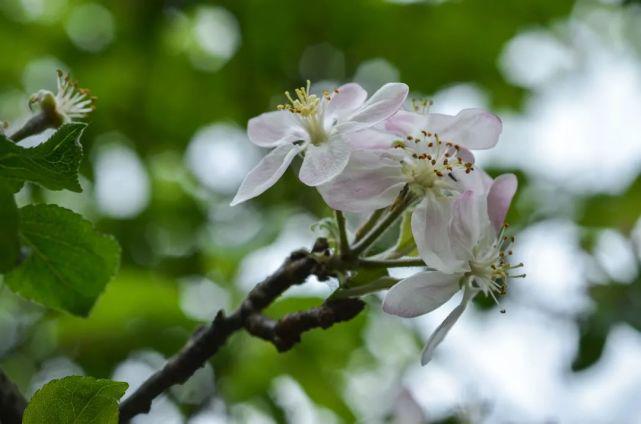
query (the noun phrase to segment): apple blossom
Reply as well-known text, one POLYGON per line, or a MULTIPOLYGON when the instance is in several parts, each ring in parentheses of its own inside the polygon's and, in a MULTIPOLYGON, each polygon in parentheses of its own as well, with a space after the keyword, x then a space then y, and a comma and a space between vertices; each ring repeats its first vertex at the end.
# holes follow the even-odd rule
POLYGON ((439 199, 465 191, 469 180, 464 176, 473 170, 474 157, 469 149, 489 149, 497 143, 502 127, 500 119, 489 112, 479 109, 465 109, 455 116, 433 113, 424 114, 400 111, 385 122, 387 133, 368 131, 367 135, 372 137, 374 148, 363 148, 353 154, 343 172, 329 182, 318 187, 319 191, 326 202, 334 209, 360 213, 382 208, 391 204, 406 184, 416 197, 439 199))
MULTIPOLYGON (((430 312, 443 304, 462 288, 464 292, 462 301, 436 330, 429 339, 422 354, 422 364, 429 362, 435 349, 462 313, 471 299, 480 292, 496 300, 496 294, 505 294, 508 278, 524 275, 510 275, 510 271, 523 265, 510 265, 507 258, 512 253, 509 249, 514 239, 503 235, 503 224, 508 208, 517 186, 516 176, 505 173, 479 191, 467 190, 455 198, 451 197, 441 202, 428 201, 420 204, 412 217, 412 226, 419 253, 424 261, 436 270, 421 272, 401 281, 392 288, 385 297, 383 308, 388 313, 405 317, 414 317, 430 312)), ((490 179, 479 170, 486 182, 490 179)))
POLYGON ((40 90, 32 96, 29 101, 29 105, 38 104, 44 112, 51 116, 52 126, 56 127, 69 122, 83 118, 94 110, 94 104, 95 98, 91 96, 88 90, 80 88, 77 85, 69 76, 58 70, 57 73, 57 92, 55 94, 48 90, 40 90), (55 123, 52 121, 60 121, 55 123))
POLYGON ((278 107, 279 110, 262 114, 250 120, 248 124, 248 135, 251 141, 258 146, 274 148, 245 178, 232 202, 232 206, 259 195, 272 186, 283 174, 295 156, 299 154, 305 154, 298 178, 308 186, 317 186, 330 180, 343 171, 348 162, 352 150, 351 141, 355 134, 374 126, 397 112, 403 103, 408 93, 407 85, 400 83, 390 83, 383 86, 367 100, 367 92, 357 84, 351 83, 341 86, 332 93, 326 91, 320 97, 310 93, 310 84, 308 80, 307 87, 296 89, 294 97, 286 93, 289 103, 278 107))

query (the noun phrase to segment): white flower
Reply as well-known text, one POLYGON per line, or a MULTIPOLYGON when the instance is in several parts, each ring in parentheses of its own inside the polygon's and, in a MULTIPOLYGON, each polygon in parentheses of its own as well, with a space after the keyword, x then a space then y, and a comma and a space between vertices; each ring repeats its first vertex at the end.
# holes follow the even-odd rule
POLYGON ((517 186, 516 177, 512 174, 505 174, 492 181, 479 170, 479 178, 492 183, 477 191, 467 190, 457 197, 441 202, 424 202, 419 205, 412 218, 413 231, 420 255, 424 261, 437 270, 421 272, 399 282, 386 295, 382 308, 388 313, 405 317, 414 317, 430 312, 445 303, 460 289, 464 289, 463 300, 429 338, 422 355, 422 365, 429 362, 435 349, 462 313, 470 300, 480 291, 496 300, 496 294, 504 294, 508 278, 521 276, 510 275, 511 270, 523 265, 510 265, 507 259, 511 252, 509 248, 514 239, 503 235, 503 222, 517 186))
POLYGON ((47 90, 40 90, 32 96, 29 101, 30 106, 37 103, 51 121, 51 127, 57 127, 65 123, 82 119, 94 110, 95 97, 92 97, 89 91, 85 89, 79 88, 76 82, 70 79, 69 75, 57 70, 57 92, 55 94, 47 90))
POLYGON ((388 118, 399 110, 407 95, 408 87, 401 83, 391 83, 383 86, 366 101, 367 93, 358 84, 350 83, 338 88, 334 93, 324 92, 321 97, 309 93, 309 81, 307 87, 297 89, 295 98, 286 92, 290 104, 280 106, 278 111, 265 113, 250 120, 248 124, 248 135, 251 141, 261 147, 275 147, 246 177, 233 200, 232 206, 257 196, 272 186, 283 174, 295 156, 300 153, 304 153, 304 158, 299 174, 301 181, 310 186, 317 186, 331 180, 343 170, 348 162, 352 149, 351 143, 354 136, 388 118))
POLYGON ((469 149, 489 149, 497 143, 502 127, 500 119, 489 112, 479 109, 465 109, 455 116, 433 113, 425 114, 401 111, 386 121, 385 127, 388 132, 372 130, 359 134, 357 142, 363 149, 355 151, 345 169, 340 175, 318 188, 325 201, 334 209, 360 213, 382 208, 391 204, 406 184, 418 198, 443 199, 448 196, 459 193, 468 188, 478 188, 468 185, 477 181, 466 177, 473 169, 474 158, 469 149))

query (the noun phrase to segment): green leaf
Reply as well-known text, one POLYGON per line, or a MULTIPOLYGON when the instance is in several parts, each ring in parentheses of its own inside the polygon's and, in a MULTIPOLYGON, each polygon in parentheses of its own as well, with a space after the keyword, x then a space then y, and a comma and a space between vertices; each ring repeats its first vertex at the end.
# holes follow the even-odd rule
POLYGON ((51 190, 60 190, 65 189, 76 192, 82 191, 78 178, 79 167, 82 156, 82 148, 79 142, 79 138, 87 124, 83 123, 71 123, 62 125, 46 142, 32 148, 25 148, 21 147, 0 134, 0 179, 4 179, 10 186, 13 192, 17 192, 22 186, 25 181, 35 182, 51 190))
POLYGON ((8 271, 17 265, 20 250, 20 246, 18 232, 18 222, 19 224, 18 211, 14 198, 8 187, 0 181, 0 272, 4 272, 8 271))
POLYGON ((127 383, 81 376, 73 376, 60 379, 52 380, 34 394, 24 413, 23 424, 67 424, 71 423, 78 424, 117 424, 119 416, 118 402, 128 387, 127 383))
POLYGON ((120 247, 112 237, 100 234, 93 227, 91 223, 72 211, 53 205, 31 205, 20 209, 21 228, 20 233, 22 244, 30 250, 27 259, 19 266, 6 275, 5 282, 11 289, 25 297, 53 308, 66 311, 75 315, 87 316, 96 300, 119 267, 120 247))

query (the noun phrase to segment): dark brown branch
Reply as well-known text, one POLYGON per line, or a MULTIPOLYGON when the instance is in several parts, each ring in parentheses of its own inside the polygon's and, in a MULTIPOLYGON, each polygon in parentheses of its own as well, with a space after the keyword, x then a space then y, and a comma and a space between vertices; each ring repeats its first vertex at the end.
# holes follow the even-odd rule
MULTIPOLYGON (((231 334, 243 328, 248 317, 260 312, 291 286, 303 283, 307 277, 317 272, 319 265, 312 255, 303 250, 292 253, 277 271, 255 287, 236 311, 232 315, 226 316, 221 310, 210 325, 196 332, 188 344, 161 369, 144 382, 135 392, 121 403, 120 410, 120 422, 127 422, 137 414, 149 412, 153 399, 175 384, 182 384, 212 356, 217 352, 231 334)), ((326 244, 319 243, 313 248, 316 252, 326 244)))
POLYGON ((296 343, 300 342, 302 333, 317 328, 327 329, 336 323, 351 320, 363 310, 365 304, 362 300, 354 298, 328 300, 320 306, 315 308, 290 314, 276 321, 259 314, 253 314, 246 319, 245 327, 250 334, 271 342, 280 352, 284 352, 292 348, 296 343))
POLYGON ((27 404, 27 402, 15 385, 1 369, 0 371, 0 423, 5 424, 20 424, 22 421, 22 416, 27 404))

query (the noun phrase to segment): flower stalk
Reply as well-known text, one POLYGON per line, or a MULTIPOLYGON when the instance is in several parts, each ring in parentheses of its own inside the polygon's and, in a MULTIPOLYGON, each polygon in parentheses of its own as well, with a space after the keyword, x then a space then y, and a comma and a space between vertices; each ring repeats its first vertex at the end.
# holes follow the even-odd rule
POLYGON ((411 205, 414 196, 407 190, 403 190, 399 195, 394 203, 390 208, 386 216, 380 221, 375 224, 370 232, 354 245, 352 250, 353 254, 357 256, 366 251, 401 215, 405 209, 411 205))
POLYGON ((335 217, 337 224, 339 232, 339 253, 342 258, 349 258, 351 253, 346 228, 346 223, 344 215, 341 211, 335 210, 335 217))

